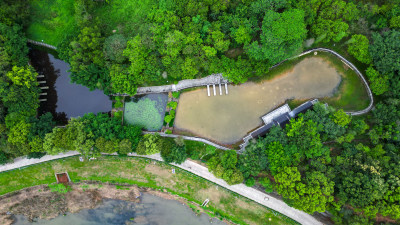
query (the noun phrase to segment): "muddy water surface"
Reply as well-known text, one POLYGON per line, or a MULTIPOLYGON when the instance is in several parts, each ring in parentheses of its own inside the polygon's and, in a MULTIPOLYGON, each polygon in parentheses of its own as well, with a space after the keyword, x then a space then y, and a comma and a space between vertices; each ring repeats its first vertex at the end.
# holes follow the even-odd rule
POLYGON ((184 93, 180 97, 174 126, 179 129, 185 130, 193 133, 199 136, 213 140, 223 144, 231 144, 236 142, 243 138, 247 133, 262 124, 260 117, 283 103, 288 99, 308 99, 332 96, 341 82, 341 75, 337 72, 335 68, 321 58, 314 57, 305 59, 296 65, 292 70, 273 79, 259 83, 250 82, 236 86, 228 85, 229 94, 225 96, 225 91, 223 88, 223 96, 219 95, 219 90, 217 86, 217 96, 213 96, 213 91, 211 88, 211 96, 208 97, 206 88, 184 93))
POLYGON ((118 200, 104 200, 103 204, 94 209, 86 209, 74 214, 69 213, 64 216, 60 216, 51 220, 38 219, 37 221, 32 223, 22 216, 16 216, 15 225, 64 225, 68 224, 73 225, 130 225, 128 224, 157 225, 171 224, 178 225, 188 225, 186 224, 197 225, 214 224, 221 225, 225 223, 215 218, 211 218, 205 214, 198 216, 188 207, 177 201, 164 199, 159 197, 144 193, 140 203, 136 203, 118 200))

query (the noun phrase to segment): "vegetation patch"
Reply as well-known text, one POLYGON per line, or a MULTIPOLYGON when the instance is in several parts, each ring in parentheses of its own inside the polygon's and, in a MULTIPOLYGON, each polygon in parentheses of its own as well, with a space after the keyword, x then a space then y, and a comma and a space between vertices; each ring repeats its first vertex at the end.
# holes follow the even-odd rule
MULTIPOLYGON (((252 79, 251 81, 257 82, 261 82, 272 79, 278 76, 286 73, 292 70, 300 62, 306 58, 313 57, 318 57, 322 58, 333 66, 341 76, 342 80, 340 85, 334 95, 335 96, 322 98, 320 100, 327 103, 335 108, 342 109, 346 111, 356 111, 364 109, 368 106, 370 100, 369 99, 367 91, 360 77, 349 67, 338 58, 330 53, 318 52, 317 56, 313 55, 313 53, 297 58, 290 60, 284 62, 278 66, 272 69, 266 74, 264 76, 252 79)), ((292 99, 288 101, 291 108, 295 108, 309 99, 292 99)))
POLYGON ((61 169, 68 170, 71 178, 73 182, 90 181, 108 182, 121 185, 116 188, 127 189, 122 184, 136 185, 140 187, 148 187, 160 190, 166 189, 169 192, 178 195, 196 203, 201 204, 206 197, 210 199, 208 211, 212 212, 212 215, 221 218, 225 218, 239 224, 262 224, 267 216, 272 219, 271 224, 293 224, 293 221, 279 214, 273 215, 274 212, 256 203, 217 186, 210 182, 178 168, 166 164, 139 158, 106 156, 102 156, 97 158, 99 160, 80 162, 78 156, 31 166, 20 170, 16 170, 0 173, 0 193, 1 195, 28 187, 43 184, 49 184, 54 182, 54 175, 52 171, 61 169), (174 167, 175 175, 171 172, 174 167), (40 173, 40 177, 34 175, 40 173), (133 173, 136 177, 130 177, 133 173), (85 174, 81 173, 85 170, 85 174), (34 179, 26 179, 29 177, 34 179))
POLYGON ((142 127, 147 130, 151 131, 155 131, 160 130, 163 124, 163 119, 165 111, 167 100, 167 96, 163 94, 151 94, 140 98, 140 99, 125 103, 124 120, 125 123, 133 125, 137 125, 142 127))
POLYGON ((74 14, 75 14, 74 7, 74 0, 43 0, 39 1, 29 0, 31 14, 30 23, 27 29, 27 37, 36 41, 43 41, 44 43, 53 45, 57 46, 64 38, 68 34, 75 33, 74 29, 76 28, 74 14))

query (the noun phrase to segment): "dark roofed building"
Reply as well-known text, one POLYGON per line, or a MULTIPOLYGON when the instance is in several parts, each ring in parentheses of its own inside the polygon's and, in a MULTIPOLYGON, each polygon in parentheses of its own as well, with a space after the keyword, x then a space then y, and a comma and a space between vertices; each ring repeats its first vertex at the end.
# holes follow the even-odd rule
POLYGON ((268 124, 263 126, 254 131, 249 135, 251 135, 253 139, 255 139, 259 137, 265 136, 266 134, 269 130, 271 128, 275 125, 274 123, 270 123, 268 124))
POLYGON ((285 113, 275 118, 274 119, 275 122, 283 128, 285 127, 288 122, 289 124, 289 122, 291 118, 289 114, 290 113, 285 113))
POLYGON ((301 113, 305 113, 307 110, 312 109, 314 104, 310 101, 309 101, 305 103, 304 103, 301 105, 297 107, 290 112, 290 116, 292 117, 296 117, 301 113))

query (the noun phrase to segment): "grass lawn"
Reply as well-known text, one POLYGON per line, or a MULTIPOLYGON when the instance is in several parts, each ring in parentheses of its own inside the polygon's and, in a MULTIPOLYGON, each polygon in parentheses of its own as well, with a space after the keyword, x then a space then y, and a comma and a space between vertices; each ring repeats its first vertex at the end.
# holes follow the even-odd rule
MULTIPOLYGON (((362 81, 355 72, 345 65, 340 59, 333 55, 329 53, 322 52, 318 52, 318 56, 314 56, 312 53, 295 59, 289 60, 274 68, 269 71, 265 76, 257 78, 250 80, 256 82, 260 82, 274 78, 276 76, 292 70, 295 65, 304 59, 310 57, 320 57, 327 61, 341 74, 342 80, 337 92, 331 97, 319 99, 322 102, 328 103, 329 105, 334 107, 338 109, 342 109, 346 111, 356 111, 364 109, 368 106, 370 101, 366 90, 362 81)), ((308 100, 306 99, 296 99, 288 101, 289 107, 294 108, 308 100)))
MULTIPOLYGON (((57 46, 63 39, 66 34, 72 34, 80 31, 76 29, 74 0, 29 0, 31 11, 30 23, 26 31, 28 38, 38 41, 42 41, 48 44, 57 46)), ((147 15, 152 8, 158 2, 155 0, 113 0, 108 3, 104 2, 97 2, 93 13, 100 23, 106 25, 102 28, 102 32, 107 36, 112 35, 112 30, 116 30, 128 37, 141 32, 147 32, 145 28, 141 29, 145 21, 147 15)))
POLYGON ((334 107, 340 109, 347 111, 356 111, 364 109, 368 106, 370 102, 367 91, 362 81, 357 74, 346 65, 338 58, 328 53, 318 52, 319 57, 322 57, 331 63, 338 71, 342 76, 342 82, 339 87, 339 91, 332 97, 321 99, 321 101, 325 102, 334 107))
POLYGON ((112 30, 116 30, 121 33, 125 34, 126 37, 135 36, 135 34, 143 32, 139 29, 144 24, 146 17, 154 6, 159 2, 155 0, 111 0, 109 4, 105 4, 101 7, 96 8, 94 15, 98 17, 106 27, 105 33, 111 34, 112 30))
POLYGON ((171 173, 173 166, 163 163, 141 158, 109 156, 103 156, 94 161, 90 161, 80 162, 78 157, 72 157, 44 163, 27 167, 20 170, 16 170, 0 173, 0 195, 32 186, 43 184, 49 184, 55 182, 54 173, 67 171, 73 182, 86 181, 95 181, 136 185, 143 187, 148 187, 161 190, 165 189, 174 194, 178 195, 196 203, 201 204, 206 198, 210 199, 209 207, 205 210, 212 216, 224 217, 238 224, 265 224, 269 217, 271 220, 270 224, 297 224, 294 221, 284 216, 275 213, 269 209, 214 184, 178 168, 175 168, 176 174, 171 173))
POLYGON ((51 45, 55 45, 59 44, 66 34, 74 33, 75 29, 74 6, 74 0, 41 0, 39 1, 31 0, 29 1, 31 13, 30 23, 26 31, 28 38, 37 41, 43 41, 43 42, 51 45))

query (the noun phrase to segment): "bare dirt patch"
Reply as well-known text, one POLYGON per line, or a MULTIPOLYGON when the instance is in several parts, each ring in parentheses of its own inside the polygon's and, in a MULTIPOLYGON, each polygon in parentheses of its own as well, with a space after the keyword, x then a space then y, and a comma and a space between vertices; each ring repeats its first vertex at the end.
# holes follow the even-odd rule
POLYGON ((131 186, 128 188, 118 189, 113 185, 102 185, 101 189, 96 186, 91 187, 89 186, 84 189, 79 184, 74 184, 71 191, 65 194, 56 193, 50 191, 47 185, 43 185, 25 189, 20 191, 0 196, 0 224, 7 225, 12 224, 13 220, 11 216, 13 214, 25 215, 29 220, 33 220, 34 218, 49 219, 56 217, 67 212, 76 213, 83 209, 91 209, 97 207, 102 201, 102 199, 106 198, 137 202, 140 195, 139 189, 135 186, 131 186))
POLYGON ((167 179, 169 179, 172 175, 170 171, 160 167, 160 166, 152 164, 148 164, 145 168, 146 171, 151 173, 151 174, 166 178, 167 179))
POLYGON ((230 196, 226 193, 220 190, 217 190, 216 187, 218 186, 213 186, 211 187, 206 189, 202 189, 197 192, 198 196, 202 199, 209 199, 211 203, 212 202, 215 203, 219 203, 221 199, 229 197, 230 196))

